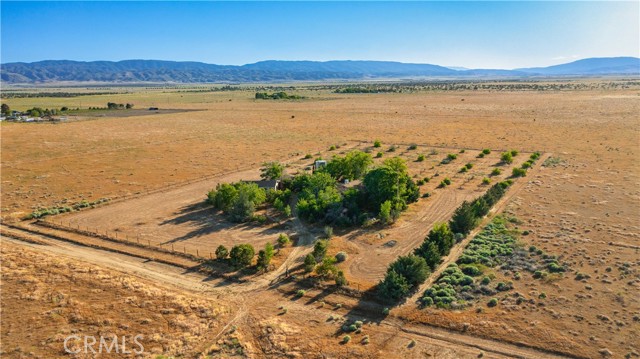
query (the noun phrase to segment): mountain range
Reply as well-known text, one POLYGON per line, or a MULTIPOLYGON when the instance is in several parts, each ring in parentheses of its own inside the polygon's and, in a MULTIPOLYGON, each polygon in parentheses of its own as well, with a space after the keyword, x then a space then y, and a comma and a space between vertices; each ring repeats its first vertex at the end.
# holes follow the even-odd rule
POLYGON ((511 78, 564 77, 623 75, 640 76, 640 58, 632 57, 611 57, 609 58, 589 58, 555 66, 517 69, 512 70, 490 69, 474 69, 454 68, 428 64, 419 64, 383 61, 328 61, 324 62, 308 61, 264 61, 240 66, 207 64, 199 62, 182 62, 151 60, 98 61, 86 62, 63 60, 51 60, 29 63, 8 63, 0 65, 0 77, 3 82, 9 84, 28 84, 64 82, 137 83, 232 83, 342 80, 409 79, 434 78, 440 79, 453 78, 511 78))

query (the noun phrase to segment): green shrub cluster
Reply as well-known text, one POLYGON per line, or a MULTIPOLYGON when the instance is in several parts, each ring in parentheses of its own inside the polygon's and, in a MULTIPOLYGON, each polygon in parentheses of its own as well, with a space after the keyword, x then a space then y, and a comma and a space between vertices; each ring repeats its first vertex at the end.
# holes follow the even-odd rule
POLYGON ((304 97, 303 96, 286 94, 288 93, 284 92, 275 92, 270 94, 266 92, 257 92, 255 95, 255 99, 271 99, 275 100, 286 99, 292 99, 294 100, 299 99, 303 99, 304 97))
POLYGON ((229 183, 218 184, 216 189, 210 191, 207 196, 209 203, 229 216, 232 221, 239 222, 244 222, 252 220, 256 207, 262 204, 266 201, 266 191, 254 183, 244 182, 229 183))
POLYGON ((91 202, 84 200, 80 202, 74 204, 70 206, 60 206, 45 208, 41 208, 34 211, 25 218, 27 219, 36 219, 44 217, 50 215, 54 215, 71 212, 79 210, 86 208, 92 208, 100 204, 108 202, 111 199, 107 198, 102 198, 91 202))

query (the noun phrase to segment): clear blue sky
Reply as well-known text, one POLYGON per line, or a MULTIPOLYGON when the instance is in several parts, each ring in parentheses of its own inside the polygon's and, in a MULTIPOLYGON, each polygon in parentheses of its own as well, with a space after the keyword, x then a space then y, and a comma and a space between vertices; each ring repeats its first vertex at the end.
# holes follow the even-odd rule
POLYGON ((271 59, 286 60, 384 60, 482 68, 510 68, 551 65, 588 57, 639 56, 640 2, 401 2, 97 2, 13 2, 1 0, 1 62, 30 62, 48 59, 95 60, 152 59, 202 62, 237 65, 271 59))

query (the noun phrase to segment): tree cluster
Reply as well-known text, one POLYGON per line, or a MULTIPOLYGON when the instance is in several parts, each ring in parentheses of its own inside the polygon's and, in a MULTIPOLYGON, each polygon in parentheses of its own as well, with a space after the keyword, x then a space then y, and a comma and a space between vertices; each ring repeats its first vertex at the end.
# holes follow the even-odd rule
POLYGON ((434 270, 441 261, 442 257, 448 255, 456 240, 464 238, 476 225, 479 219, 486 215, 490 210, 504 194, 511 182, 505 181, 492 186, 484 195, 477 198, 471 202, 464 201, 456 210, 448 223, 436 223, 433 228, 428 234, 421 245, 415 249, 413 255, 402 257, 389 265, 386 276, 378 285, 378 297, 385 301, 396 302, 410 293, 410 291, 424 281, 430 270, 434 270))
POLYGON ((222 211, 229 216, 232 221, 239 222, 243 222, 251 220, 257 207, 265 202, 266 198, 266 194, 265 190, 260 188, 255 183, 239 182, 229 184, 223 183, 217 185, 216 189, 209 192, 207 201, 217 209, 222 211))

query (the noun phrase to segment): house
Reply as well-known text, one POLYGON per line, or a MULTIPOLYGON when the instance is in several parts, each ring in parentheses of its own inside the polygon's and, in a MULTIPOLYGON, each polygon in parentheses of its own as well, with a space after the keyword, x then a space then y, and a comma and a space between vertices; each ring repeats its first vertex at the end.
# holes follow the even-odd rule
POLYGON ((314 171, 318 170, 322 168, 326 167, 327 163, 327 161, 325 160, 316 160, 314 163, 314 171))
POLYGON ((258 185, 258 187, 267 190, 278 190, 282 188, 282 184, 280 180, 260 180, 258 181, 248 181, 248 183, 254 183, 258 185))

